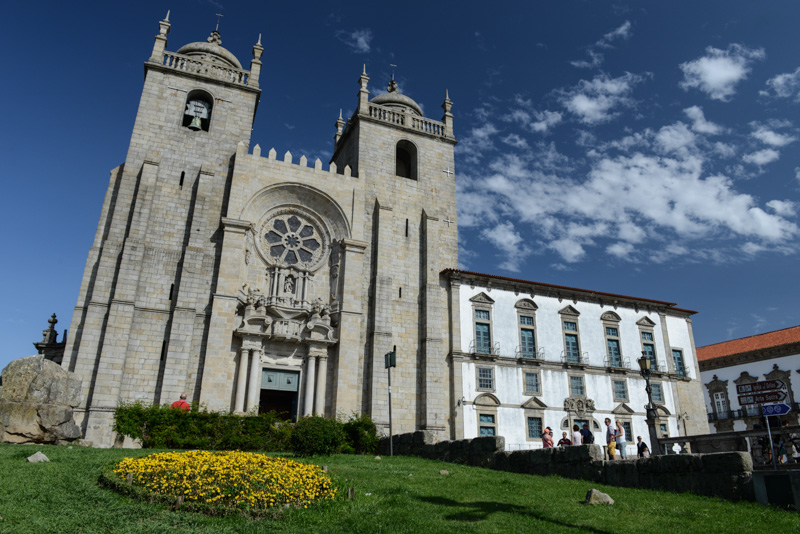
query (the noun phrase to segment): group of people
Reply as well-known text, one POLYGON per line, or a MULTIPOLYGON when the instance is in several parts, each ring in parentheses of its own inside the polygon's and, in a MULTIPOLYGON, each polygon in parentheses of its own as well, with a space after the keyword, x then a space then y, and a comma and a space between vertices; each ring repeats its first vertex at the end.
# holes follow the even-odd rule
MULTIPOLYGON (((557 442, 557 446, 570 446, 594 443, 594 437, 588 425, 584 422, 582 430, 577 424, 573 425, 573 431, 571 437, 568 437, 567 432, 562 432, 562 438, 557 442)), ((548 425, 542 435, 543 447, 546 448, 550 448, 554 446, 553 435, 552 429, 548 425)))
MULTIPOLYGON (((605 418, 604 422, 606 427, 606 438, 608 455, 610 460, 616 460, 618 451, 620 459, 627 459, 627 443, 625 434, 625 430, 621 421, 617 420, 613 426, 610 418, 605 418)), ((650 452, 646 443, 642 441, 642 437, 637 435, 637 454, 639 458, 646 458, 650 456, 650 452)))

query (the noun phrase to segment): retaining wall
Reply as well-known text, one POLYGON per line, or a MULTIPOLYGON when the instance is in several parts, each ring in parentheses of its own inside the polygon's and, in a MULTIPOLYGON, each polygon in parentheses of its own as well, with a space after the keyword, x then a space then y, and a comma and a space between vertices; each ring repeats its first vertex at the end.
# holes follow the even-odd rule
MULTIPOLYGON (((615 486, 663 490, 675 492, 689 492, 700 495, 721 497, 731 500, 755 500, 752 479, 752 460, 746 452, 732 452, 654 456, 650 458, 608 461, 604 460, 603 447, 597 444, 504 452, 504 437, 488 437, 451 441, 437 441, 432 433, 423 431, 393 436, 394 453, 400 455, 413 455, 425 458, 525 474, 542 475, 559 475, 567 478, 582 479, 615 486)), ((389 438, 383 438, 378 448, 382 454, 389 454, 389 438)))

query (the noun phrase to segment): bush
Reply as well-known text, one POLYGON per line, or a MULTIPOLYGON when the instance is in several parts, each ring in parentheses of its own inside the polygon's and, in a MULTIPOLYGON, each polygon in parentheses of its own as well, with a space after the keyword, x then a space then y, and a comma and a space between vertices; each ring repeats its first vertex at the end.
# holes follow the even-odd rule
POLYGON ((238 416, 200 410, 189 412, 169 408, 168 406, 150 406, 138 403, 120 405, 115 411, 114 431, 121 435, 141 440, 144 448, 208 449, 217 450, 245 450, 288 451, 291 424, 283 422, 274 412, 252 416, 238 416))
POLYGON ((349 420, 343 426, 347 440, 347 444, 355 454, 373 454, 377 449, 378 444, 377 429, 375 424, 367 414, 359 416, 352 414, 349 420))
POLYGON ((317 416, 308 416, 300 419, 293 428, 291 436, 291 448, 293 453, 299 456, 326 455, 338 453, 345 443, 345 435, 342 422, 317 416))

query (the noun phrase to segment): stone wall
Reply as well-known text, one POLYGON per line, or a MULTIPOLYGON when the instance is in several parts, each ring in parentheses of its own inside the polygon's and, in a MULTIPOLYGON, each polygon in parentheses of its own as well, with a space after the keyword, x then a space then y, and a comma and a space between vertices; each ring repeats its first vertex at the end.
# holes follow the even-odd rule
MULTIPOLYGON (((393 436, 394 454, 411 455, 510 472, 545 476, 554 475, 597 482, 614 486, 694 493, 700 495, 721 497, 731 500, 754 500, 752 481, 752 461, 747 453, 729 452, 706 454, 688 454, 655 456, 650 458, 610 461, 604 460, 603 447, 597 444, 568 447, 524 450, 508 452, 504 450, 505 441, 503 437, 488 437, 451 441, 436 441, 434 435, 424 431, 393 436)), ((382 438, 378 450, 383 454, 389 453, 389 438, 382 438)))

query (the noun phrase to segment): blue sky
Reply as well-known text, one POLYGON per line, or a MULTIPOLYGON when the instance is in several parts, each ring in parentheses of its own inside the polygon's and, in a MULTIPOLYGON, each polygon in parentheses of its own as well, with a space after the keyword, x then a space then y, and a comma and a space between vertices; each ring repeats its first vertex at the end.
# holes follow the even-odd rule
POLYGON ((171 9, 168 50, 208 37, 220 9, 222 43, 247 66, 259 32, 265 49, 261 99, 251 144, 328 161, 339 108, 349 117, 356 103, 357 79, 365 63, 373 93, 384 91, 394 62, 401 91, 418 100, 428 117, 439 119, 446 88, 454 102, 461 269, 668 301, 696 311, 693 329, 698 346, 800 324, 798 269, 800 186, 800 31, 800 3, 795 1, 559 2, 348 2, 338 7, 329 2, 279 3, 175 0, 169 2, 15 3, 4 6, 7 53, 1 56, 0 213, 4 228, 1 274, 5 283, 0 314, 0 368, 12 359, 32 353, 51 312, 59 314, 59 332, 68 327, 111 170, 123 162, 158 21, 171 9))

